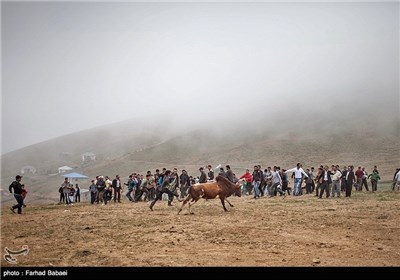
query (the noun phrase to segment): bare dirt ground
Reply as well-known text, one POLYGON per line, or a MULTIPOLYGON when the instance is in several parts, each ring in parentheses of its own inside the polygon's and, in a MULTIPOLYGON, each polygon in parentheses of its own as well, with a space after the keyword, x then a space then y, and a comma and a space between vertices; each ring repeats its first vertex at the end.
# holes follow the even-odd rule
POLYGON ((5 267, 14 266, 221 266, 400 266, 400 194, 384 190, 377 193, 353 193, 352 198, 328 198, 318 199, 311 195, 253 199, 249 196, 231 198, 234 208, 227 207, 230 212, 224 212, 219 200, 201 200, 193 206, 194 215, 189 215, 186 207, 178 216, 177 211, 181 204, 176 201, 174 206, 168 207, 166 201, 157 202, 152 213, 147 202, 129 203, 124 196, 123 203, 104 206, 79 203, 67 207, 63 205, 30 205, 23 209, 23 215, 12 214, 8 205, 3 205, 1 212, 1 249, 4 254, 5 247, 17 250, 28 244, 30 252, 26 255, 18 256, 17 264, 8 264, 2 256, 1 265, 5 267))

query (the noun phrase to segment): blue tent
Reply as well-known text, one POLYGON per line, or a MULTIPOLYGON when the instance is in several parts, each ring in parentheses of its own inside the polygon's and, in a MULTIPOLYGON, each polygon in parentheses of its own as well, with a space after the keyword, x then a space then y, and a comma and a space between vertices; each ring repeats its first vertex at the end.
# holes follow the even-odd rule
POLYGON ((67 178, 74 179, 86 179, 90 177, 74 172, 71 173, 65 174, 62 175, 62 176, 67 178))

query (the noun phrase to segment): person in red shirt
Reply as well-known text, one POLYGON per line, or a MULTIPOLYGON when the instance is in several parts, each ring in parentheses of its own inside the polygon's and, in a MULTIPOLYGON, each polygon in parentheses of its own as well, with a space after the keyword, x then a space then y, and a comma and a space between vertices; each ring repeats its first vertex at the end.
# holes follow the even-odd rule
POLYGON ((244 195, 247 191, 249 195, 250 193, 251 195, 251 187, 252 179, 252 175, 249 171, 249 169, 246 169, 246 173, 244 173, 241 177, 240 175, 240 179, 241 179, 245 178, 246 184, 243 190, 242 191, 242 192, 244 195))
POLYGON ((362 180, 364 173, 361 166, 359 166, 357 171, 355 173, 356 178, 357 182, 356 183, 357 187, 356 188, 357 191, 361 191, 362 185, 362 180))

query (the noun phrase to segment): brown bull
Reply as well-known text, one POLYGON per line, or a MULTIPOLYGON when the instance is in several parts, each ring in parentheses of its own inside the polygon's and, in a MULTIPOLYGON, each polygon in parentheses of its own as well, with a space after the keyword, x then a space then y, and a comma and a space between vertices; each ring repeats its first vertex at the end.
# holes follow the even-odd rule
POLYGON ((241 195, 241 188, 240 184, 234 184, 224 177, 220 175, 216 177, 216 182, 208 183, 204 183, 192 185, 189 190, 189 194, 183 202, 181 207, 178 212, 178 215, 185 205, 189 202, 188 207, 190 214, 194 214, 190 210, 191 205, 197 202, 200 198, 209 199, 213 199, 218 196, 221 201, 224 210, 228 211, 225 206, 225 199, 232 208, 233 206, 226 198, 234 194, 240 197, 241 195))

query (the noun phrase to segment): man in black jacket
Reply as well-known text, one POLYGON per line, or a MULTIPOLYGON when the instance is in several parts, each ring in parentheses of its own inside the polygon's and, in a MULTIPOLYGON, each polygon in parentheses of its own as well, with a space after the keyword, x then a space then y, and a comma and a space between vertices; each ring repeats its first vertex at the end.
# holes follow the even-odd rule
POLYGON ((207 181, 207 176, 205 172, 204 173, 204 168, 202 167, 199 168, 200 174, 199 183, 206 183, 207 181))
POLYGON ((345 176, 346 180, 346 197, 351 197, 351 193, 353 185, 356 181, 356 178, 353 169, 354 169, 353 165, 352 165, 348 167, 348 170, 345 176))
POLYGON ((115 179, 113 179, 112 183, 112 187, 114 190, 114 204, 117 200, 120 204, 121 202, 120 200, 121 196, 121 192, 122 184, 119 175, 116 175, 115 179))
POLYGON ((322 198, 324 191, 326 192, 326 198, 328 198, 330 194, 330 187, 329 187, 332 182, 331 177, 332 174, 327 165, 325 165, 320 176, 322 183, 320 187, 320 191, 319 198, 322 198))
POLYGON ((214 181, 214 172, 211 165, 209 165, 207 166, 208 172, 208 180, 212 181, 213 179, 214 181))
POLYGON ((22 214, 23 198, 22 193, 24 185, 20 183, 23 176, 17 175, 15 181, 10 184, 9 189, 10 193, 12 193, 12 189, 14 189, 14 196, 17 202, 17 204, 11 207, 10 210, 14 213, 15 213, 14 209, 18 208, 18 214, 22 214))

